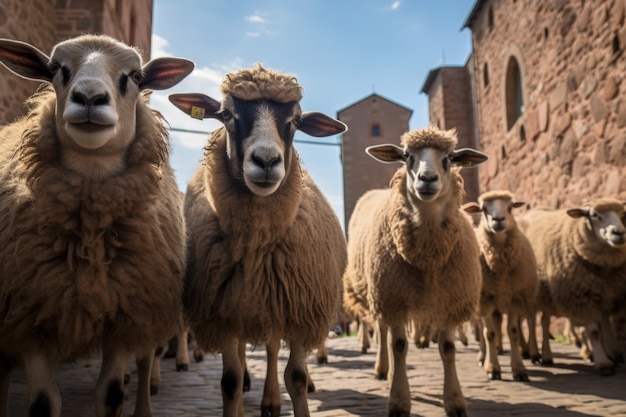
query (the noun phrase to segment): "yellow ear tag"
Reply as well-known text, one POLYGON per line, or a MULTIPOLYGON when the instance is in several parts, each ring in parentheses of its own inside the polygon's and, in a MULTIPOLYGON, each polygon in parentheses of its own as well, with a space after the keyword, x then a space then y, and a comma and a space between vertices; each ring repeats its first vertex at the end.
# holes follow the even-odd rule
POLYGON ((194 106, 192 106, 190 114, 191 117, 197 119, 201 120, 204 119, 205 111, 205 109, 200 107, 194 106))

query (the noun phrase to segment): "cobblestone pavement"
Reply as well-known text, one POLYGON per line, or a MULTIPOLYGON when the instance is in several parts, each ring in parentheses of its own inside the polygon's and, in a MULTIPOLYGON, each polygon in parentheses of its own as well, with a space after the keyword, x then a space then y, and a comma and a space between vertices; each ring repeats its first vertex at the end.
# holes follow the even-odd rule
MULTIPOLYGON (((525 361, 531 382, 512 382, 508 356, 500 356, 502 371, 502 381, 489 381, 484 372, 476 363, 477 343, 471 342, 467 347, 457 343, 457 368, 464 394, 468 401, 469 415, 475 417, 527 416, 540 417, 569 416, 585 417, 594 416, 626 416, 626 366, 622 365, 614 376, 600 377, 593 372, 591 365, 582 361, 575 346, 553 343, 555 366, 545 367, 525 361)), ((374 379, 375 346, 366 354, 359 353, 357 337, 343 337, 328 341, 330 364, 318 365, 313 354, 309 359, 309 370, 318 391, 309 394, 309 406, 312 417, 345 416, 386 416, 387 412, 388 382, 374 379)), ((221 372, 221 357, 208 355, 202 362, 191 364, 188 372, 175 372, 174 359, 164 359, 162 369, 163 373, 159 393, 151 398, 154 417, 189 416, 221 416, 220 376, 221 372)), ((412 416, 439 417, 445 415, 442 406, 443 369, 436 345, 421 351, 411 344, 407 360, 412 399, 412 416)), ((94 416, 93 392, 99 368, 97 360, 83 360, 62 365, 56 377, 63 397, 63 417, 94 416)), ((265 349, 248 350, 247 363, 252 379, 252 390, 244 395, 246 416, 259 416, 265 369, 265 349)), ((9 417, 23 417, 27 415, 25 382, 23 372, 19 370, 14 376, 10 391, 9 417)), ((133 371, 123 415, 128 416, 133 413, 136 377, 133 371)), ((292 415, 291 405, 281 378, 281 390, 283 394, 282 416, 292 415)), ((279 360, 279 370, 281 377, 289 351, 282 349, 279 360)))

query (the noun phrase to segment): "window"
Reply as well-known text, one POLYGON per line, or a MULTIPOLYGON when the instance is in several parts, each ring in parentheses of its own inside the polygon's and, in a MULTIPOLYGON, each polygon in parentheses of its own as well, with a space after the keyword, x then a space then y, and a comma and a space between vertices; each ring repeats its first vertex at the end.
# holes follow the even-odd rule
POLYGON ((380 125, 377 123, 371 125, 371 136, 373 137, 377 137, 381 136, 380 129, 380 125))
POLYGON ((486 62, 483 67, 483 75, 484 87, 487 87, 489 84, 489 72, 488 65, 486 62))
POLYGON ((492 31, 494 27, 494 14, 493 9, 494 8, 490 7, 488 13, 488 25, 489 31, 492 31))
POLYGON ((524 110, 522 83, 521 75, 518 62, 515 57, 511 57, 507 65, 505 85, 506 91, 506 108, 507 130, 511 129, 519 117, 523 114, 524 110))

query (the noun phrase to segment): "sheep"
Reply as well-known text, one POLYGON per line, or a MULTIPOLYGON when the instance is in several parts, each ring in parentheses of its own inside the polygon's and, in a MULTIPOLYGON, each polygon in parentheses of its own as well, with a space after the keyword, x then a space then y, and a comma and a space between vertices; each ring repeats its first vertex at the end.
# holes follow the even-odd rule
MULTIPOLYGON (((479 314, 481 318, 482 329, 480 343, 479 362, 484 368, 490 379, 501 379, 501 370, 498 360, 498 349, 496 345, 496 333, 501 333, 501 313, 508 314, 507 326, 510 343, 511 367, 514 381, 529 381, 528 374, 523 362, 520 347, 521 330, 519 326, 520 318, 534 316, 534 307, 539 285, 536 262, 533 250, 528 240, 518 227, 512 212, 514 208, 525 207, 525 202, 515 201, 513 194, 508 191, 489 191, 478 196, 478 203, 472 202, 462 206, 467 213, 481 213, 479 225, 475 229, 479 244, 483 278, 479 314)), ((529 333, 532 345, 535 334, 533 325, 529 333)), ((536 351, 530 354, 536 356, 536 351)))
POLYGON ((549 342, 549 332, 550 316, 564 316, 570 319, 574 326, 583 325, 592 347, 595 370, 602 375, 613 375, 616 367, 611 359, 618 359, 623 354, 616 345, 610 323, 610 314, 626 296, 626 230, 623 223, 625 215, 623 203, 613 198, 601 197, 584 202, 581 206, 564 210, 545 210, 533 209, 525 213, 520 223, 530 242, 536 256, 540 288, 537 308, 542 311, 542 364, 548 365, 553 363, 549 342))
POLYGON ((473 317, 477 310, 481 285, 481 276, 478 244, 467 215, 459 210, 465 194, 459 168, 451 165, 474 166, 486 161, 487 155, 469 148, 454 150, 457 143, 456 131, 429 127, 404 133, 401 138, 402 147, 391 144, 375 145, 365 149, 369 155, 385 163, 402 162, 406 165, 398 169, 391 180, 390 189, 369 190, 358 201, 348 225, 348 263, 344 276, 344 308, 355 316, 378 322, 380 342, 376 362, 377 377, 385 378, 388 369, 387 348, 394 356, 388 410, 390 416, 410 415, 411 399, 406 371, 407 337, 406 325, 412 318, 423 327, 440 329, 437 343, 444 367, 444 383, 443 406, 448 415, 465 416, 467 408, 456 373, 454 335, 457 325, 473 317), (391 338, 387 347, 387 329, 391 338))
MULTIPOLYGON (((132 352, 142 356, 141 367, 149 373, 153 347, 170 337, 182 312, 182 284, 185 260, 183 201, 168 160, 168 137, 162 116, 147 105, 147 91, 167 89, 178 83, 194 69, 194 62, 180 58, 160 58, 143 64, 138 50, 104 35, 83 35, 56 44, 49 56, 28 43, 5 39, 0 40, 0 62, 16 75, 45 83, 28 101, 29 114, 0 130, 0 225, 0 355, 9 358, 9 371, 0 373, 0 408, 6 413, 10 370, 23 361, 28 382, 30 415, 61 416, 61 397, 53 378, 53 366, 56 362, 102 351, 102 370, 96 384, 96 416, 119 416, 123 407, 123 373, 132 352)), ((136 415, 151 416, 149 402, 138 400, 136 415)))
POLYGON ((277 356, 281 338, 288 343, 290 354, 284 377, 286 388, 292 400, 295 416, 308 416, 306 354, 326 339, 340 305, 341 279, 346 260, 346 241, 339 222, 327 200, 301 165, 293 141, 296 130, 318 137, 338 134, 347 130, 344 124, 322 113, 301 111, 302 88, 294 77, 259 65, 227 74, 221 86, 222 102, 201 94, 172 94, 169 101, 191 116, 217 119, 225 125, 210 134, 203 161, 188 184, 184 208, 190 232, 188 239, 189 255, 185 280, 184 307, 191 328, 203 349, 222 352, 223 372, 221 379, 224 417, 243 414, 242 389, 245 361, 245 343, 267 344, 268 372, 261 407, 263 416, 279 416, 281 403, 277 374, 277 356))

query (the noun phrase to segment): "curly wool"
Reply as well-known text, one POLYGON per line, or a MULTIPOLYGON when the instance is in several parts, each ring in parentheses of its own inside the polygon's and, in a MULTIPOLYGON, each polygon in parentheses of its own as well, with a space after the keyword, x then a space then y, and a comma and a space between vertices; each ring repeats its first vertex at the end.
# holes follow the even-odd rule
POLYGON ((116 177, 100 180, 85 178, 61 166, 54 119, 56 100, 53 91, 45 91, 32 99, 30 115, 0 131, 4 146, 0 154, 0 190, 2 210, 0 221, 5 227, 0 236, 0 345, 5 353, 41 349, 68 358, 84 354, 100 346, 104 339, 125 346, 131 351, 152 347, 169 337, 178 323, 178 314, 181 309, 182 277, 184 266, 184 224, 180 207, 182 198, 176 186, 172 171, 167 165, 167 137, 160 114, 149 109, 142 100, 137 106, 137 135, 127 154, 127 169, 116 177))
POLYGON ((190 255, 185 283, 184 303, 189 322, 201 346, 219 352, 228 338, 235 337, 258 345, 277 335, 287 340, 300 340, 307 350, 318 346, 326 337, 339 305, 341 290, 340 279, 346 260, 345 240, 338 221, 326 199, 306 172, 302 172, 295 151, 286 182, 272 196, 257 197, 246 191, 238 179, 232 177, 227 166, 225 128, 220 128, 212 134, 203 162, 190 181, 185 200, 185 215, 188 222, 190 255))
POLYGON ((301 100, 302 96, 302 87, 297 83, 297 79, 293 76, 284 74, 270 69, 265 69, 259 63, 252 69, 245 69, 235 72, 227 74, 221 85, 221 91, 224 96, 230 95, 245 101, 271 100, 283 103, 294 102, 301 100))
MULTIPOLYGON (((601 312, 609 310, 618 302, 626 296, 626 248, 612 248, 597 239, 594 232, 588 228, 586 219, 582 218, 575 219, 567 215, 566 210, 531 210, 524 215, 525 231, 535 252, 541 288, 538 308, 549 314, 569 316, 574 322, 587 322, 591 320, 601 320, 601 312)), ((586 202, 583 206, 622 210, 622 203, 613 199, 603 198, 586 202)))
POLYGON ((455 129, 444 131, 432 126, 422 129, 417 129, 406 132, 401 137, 401 144, 406 148, 413 149, 417 149, 425 147, 432 147, 449 152, 453 150, 456 146, 458 141, 455 129))

